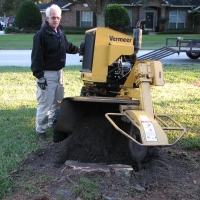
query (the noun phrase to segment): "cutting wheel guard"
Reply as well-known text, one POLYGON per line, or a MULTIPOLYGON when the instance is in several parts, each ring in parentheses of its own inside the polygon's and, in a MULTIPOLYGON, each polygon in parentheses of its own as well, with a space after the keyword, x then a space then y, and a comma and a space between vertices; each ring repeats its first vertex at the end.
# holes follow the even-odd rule
MULTIPOLYGON (((154 124, 155 126, 155 124, 162 129, 163 132, 161 136, 162 137, 166 136, 166 134, 163 130, 169 130, 171 131, 176 130, 181 132, 178 138, 172 143, 171 144, 167 143, 163 144, 159 144, 156 142, 146 142, 142 144, 125 132, 112 120, 110 116, 124 116, 136 127, 137 127, 140 132, 140 135, 143 129, 142 126, 126 112, 122 113, 106 113, 105 116, 108 120, 113 126, 113 127, 124 135, 131 140, 137 144, 141 146, 172 146, 176 144, 184 135, 187 132, 185 128, 184 128, 177 122, 174 119, 167 115, 163 114, 155 114, 154 117, 155 117, 154 124), (170 127, 165 121, 161 119, 163 117, 167 118, 170 122, 171 122, 178 126, 176 127, 170 127), (155 121, 157 120, 158 121, 163 125, 162 127, 155 121)), ((137 110, 136 112, 138 112, 137 110)), ((160 131, 161 133, 161 130, 160 131)))
POLYGON ((132 100, 120 98, 98 97, 67 97, 62 100, 59 113, 57 122, 55 127, 55 131, 71 134, 73 131, 76 123, 86 116, 96 116, 97 114, 101 114, 104 116, 106 113, 111 112, 118 112, 119 110, 119 105, 123 105, 124 104, 127 106, 131 107, 131 108, 135 106, 136 108, 139 104, 139 101, 135 99, 136 100, 132 100))

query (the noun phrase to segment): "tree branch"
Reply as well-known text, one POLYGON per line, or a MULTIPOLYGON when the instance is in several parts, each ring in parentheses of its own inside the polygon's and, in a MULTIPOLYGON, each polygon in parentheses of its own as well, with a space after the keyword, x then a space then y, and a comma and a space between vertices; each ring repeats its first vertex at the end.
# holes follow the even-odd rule
MULTIPOLYGON (((95 5, 96 1, 94 0, 85 0, 88 5, 92 11, 96 14, 97 12, 97 5, 95 5)), ((98 1, 99 0, 97 0, 97 1, 98 1)))

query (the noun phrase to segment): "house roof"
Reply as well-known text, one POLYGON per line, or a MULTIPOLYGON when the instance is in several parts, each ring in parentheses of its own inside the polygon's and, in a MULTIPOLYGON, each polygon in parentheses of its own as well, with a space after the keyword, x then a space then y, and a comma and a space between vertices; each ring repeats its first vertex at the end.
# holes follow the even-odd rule
MULTIPOLYGON (((161 4, 164 5, 174 7, 191 7, 195 8, 200 6, 200 0, 194 0, 186 1, 185 3, 181 0, 162 0, 163 3, 161 4)), ((69 6, 73 3, 67 3, 66 1, 60 0, 55 0, 45 4, 37 4, 37 5, 41 12, 42 11, 46 10, 50 5, 55 4, 59 6, 62 10, 69 10, 69 6)), ((128 6, 132 6, 143 5, 142 0, 131 0, 132 3, 128 4, 124 4, 122 5, 128 6)), ((108 0, 108 4, 110 4, 115 3, 115 0, 108 0)))
MULTIPOLYGON (((200 0, 195 0, 185 1, 185 2, 182 0, 162 0, 161 4, 164 5, 168 5, 174 7, 172 6, 181 7, 189 7, 194 6, 192 7, 200 6, 200 0)), ((122 5, 131 6, 138 6, 136 5, 140 6, 138 5, 142 6, 144 3, 144 1, 142 0, 130 0, 130 3, 125 3, 122 5)), ((108 4, 112 4, 115 3, 115 0, 108 0, 108 4)))
POLYGON ((46 10, 46 8, 47 8, 53 4, 55 4, 59 6, 62 10, 65 9, 65 10, 69 10, 68 6, 69 7, 72 3, 67 3, 66 1, 60 0, 55 0, 48 3, 44 4, 37 4, 38 8, 41 10, 46 10))
POLYGON ((195 10, 196 10, 200 9, 200 6, 199 6, 194 9, 195 10))
POLYGON ((180 5, 184 6, 182 5, 188 6, 192 6, 190 5, 195 6, 199 6, 200 5, 200 1, 198 0, 191 0, 186 2, 185 0, 185 4, 182 0, 168 0, 169 4, 174 5, 178 5, 182 6, 180 5))
MULTIPOLYGON (((200 4, 199 0, 192 0, 188 1, 178 0, 162 0, 162 3, 161 4, 175 5, 180 6, 185 6, 183 5, 187 6, 187 5, 189 6, 194 5, 192 6, 196 5, 196 6, 200 5, 200 4)), ((141 0, 137 1, 139 0, 133 0, 134 3, 138 3, 142 1, 141 0)))

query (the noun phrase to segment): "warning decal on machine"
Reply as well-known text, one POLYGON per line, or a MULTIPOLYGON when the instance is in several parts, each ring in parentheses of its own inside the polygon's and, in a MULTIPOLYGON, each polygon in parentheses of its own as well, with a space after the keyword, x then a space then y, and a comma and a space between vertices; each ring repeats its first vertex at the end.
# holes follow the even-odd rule
POLYGON ((148 142, 152 142, 157 141, 157 137, 153 124, 149 119, 147 116, 140 116, 142 127, 143 125, 144 132, 146 136, 146 139, 148 142))

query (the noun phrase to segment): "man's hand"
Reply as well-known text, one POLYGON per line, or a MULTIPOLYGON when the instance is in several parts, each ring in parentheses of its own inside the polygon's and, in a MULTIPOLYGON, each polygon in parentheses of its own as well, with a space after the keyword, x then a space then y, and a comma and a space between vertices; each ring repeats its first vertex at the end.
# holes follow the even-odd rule
POLYGON ((46 79, 43 77, 44 78, 37 79, 37 85, 43 90, 45 90, 47 85, 46 79))
POLYGON ((84 55, 85 46, 85 42, 82 42, 80 45, 79 51, 79 55, 84 55))

